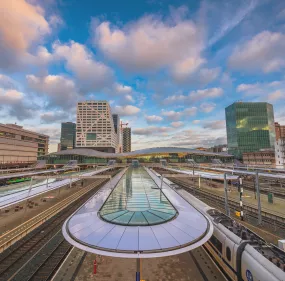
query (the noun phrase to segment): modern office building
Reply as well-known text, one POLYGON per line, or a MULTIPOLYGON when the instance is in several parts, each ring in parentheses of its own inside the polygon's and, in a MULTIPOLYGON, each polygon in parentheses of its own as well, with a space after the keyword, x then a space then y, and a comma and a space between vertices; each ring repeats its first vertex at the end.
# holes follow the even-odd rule
POLYGON ((60 146, 60 150, 64 150, 71 149, 75 148, 76 130, 76 124, 72 122, 64 122, 62 123, 61 124, 61 131, 60 146))
POLYGON ((236 158, 241 159, 244 152, 256 152, 262 149, 274 149, 275 139, 275 131, 273 107, 271 104, 264 102, 236 102, 225 108, 228 149, 229 154, 233 154, 236 158))
POLYGON ((23 127, 15 124, 0 124, 0 163, 17 162, 32 162, 36 161, 38 157, 48 154, 49 136, 23 129, 23 127))
POLYGON ((285 125, 281 125, 277 122, 275 122, 275 129, 276 137, 276 141, 280 139, 281 138, 285 138, 285 125))
POLYGON ((123 128, 123 134, 122 132, 123 138, 123 152, 131 152, 131 128, 129 127, 125 127, 127 128, 123 128))
POLYGON ((112 114, 113 120, 115 131, 116 135, 117 133, 118 142, 118 146, 117 150, 118 152, 122 152, 122 135, 120 123, 120 118, 118 114, 112 114))
POLYGON ((77 112, 76 135, 76 148, 91 148, 98 151, 112 153, 118 152, 119 148, 119 139, 118 134, 116 134, 113 118, 111 111, 110 104, 106 101, 86 101, 77 103, 77 112))

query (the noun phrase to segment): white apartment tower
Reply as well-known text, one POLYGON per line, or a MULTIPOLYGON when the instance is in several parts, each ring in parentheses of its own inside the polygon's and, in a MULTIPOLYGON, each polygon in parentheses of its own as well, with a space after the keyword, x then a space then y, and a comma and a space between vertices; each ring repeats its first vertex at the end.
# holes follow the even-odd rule
POLYGON ((112 153, 113 152, 119 152, 119 138, 117 133, 116 133, 110 106, 107 101, 86 101, 77 103, 77 113, 76 136, 76 148, 92 148, 99 151, 112 153))
POLYGON ((124 131, 122 132, 123 138, 123 152, 131 152, 131 128, 127 127, 122 129, 124 131))

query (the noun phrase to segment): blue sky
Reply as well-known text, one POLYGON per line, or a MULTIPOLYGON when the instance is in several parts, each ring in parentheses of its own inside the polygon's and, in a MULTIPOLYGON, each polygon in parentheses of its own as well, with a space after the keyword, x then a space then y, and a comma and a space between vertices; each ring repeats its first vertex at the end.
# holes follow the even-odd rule
POLYGON ((266 101, 274 104, 275 120, 285 124, 285 2, 281 0, 239 0, 235 1, 145 0, 98 1, 90 0, 10 0, 0 2, 0 36, 0 91, 1 123, 19 123, 26 128, 51 135, 51 151, 55 150, 60 136, 60 122, 75 121, 77 101, 103 98, 110 102, 113 112, 119 113, 124 121, 130 124, 133 134, 133 149, 158 146, 173 146, 188 147, 209 146, 226 143, 224 108, 235 101, 266 101))

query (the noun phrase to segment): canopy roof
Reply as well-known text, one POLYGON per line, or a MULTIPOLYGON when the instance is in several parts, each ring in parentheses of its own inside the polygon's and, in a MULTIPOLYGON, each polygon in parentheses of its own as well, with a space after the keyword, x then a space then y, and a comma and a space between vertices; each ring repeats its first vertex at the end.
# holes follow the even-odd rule
POLYGON ((208 156, 225 157, 233 157, 233 156, 226 153, 217 153, 202 151, 194 149, 185 148, 171 147, 157 147, 155 148, 148 148, 134 151, 125 153, 110 153, 102 152, 89 148, 78 148, 67 150, 65 150, 49 154, 50 155, 77 155, 93 157, 108 158, 131 157, 136 157, 155 154, 181 153, 186 154, 192 154, 208 156))

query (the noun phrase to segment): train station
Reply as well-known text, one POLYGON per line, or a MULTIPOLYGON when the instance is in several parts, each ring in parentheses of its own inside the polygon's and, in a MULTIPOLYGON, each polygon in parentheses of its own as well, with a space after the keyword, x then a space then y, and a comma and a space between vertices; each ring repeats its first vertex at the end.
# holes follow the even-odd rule
POLYGON ((0 258, 0 276, 7 280, 13 276, 26 280, 41 276, 47 280, 80 280, 86 278, 129 280, 151 280, 155 274, 159 278, 184 278, 191 275, 195 280, 234 280, 240 276, 242 281, 252 277, 256 280, 284 280, 285 272, 285 262, 284 245, 285 229, 284 196, 285 171, 263 168, 256 169, 246 166, 236 166, 229 154, 210 153, 180 148, 155 148, 131 153, 107 155, 103 152, 91 152, 85 149, 73 150, 50 154, 39 158, 37 168, 21 168, 3 172, 0 176, 2 183, 0 202, 1 215, 0 258), (28 269, 23 263, 23 269, 16 273, 12 261, 17 257, 30 255, 22 252, 18 245, 25 245, 30 242, 32 249, 39 249, 39 254, 30 259, 35 271, 28 269), (41 248, 49 254, 49 264, 45 263, 45 255, 41 255, 41 248), (45 242, 46 237, 53 237, 49 242, 45 242), (42 273, 41 268, 46 270, 42 273))

